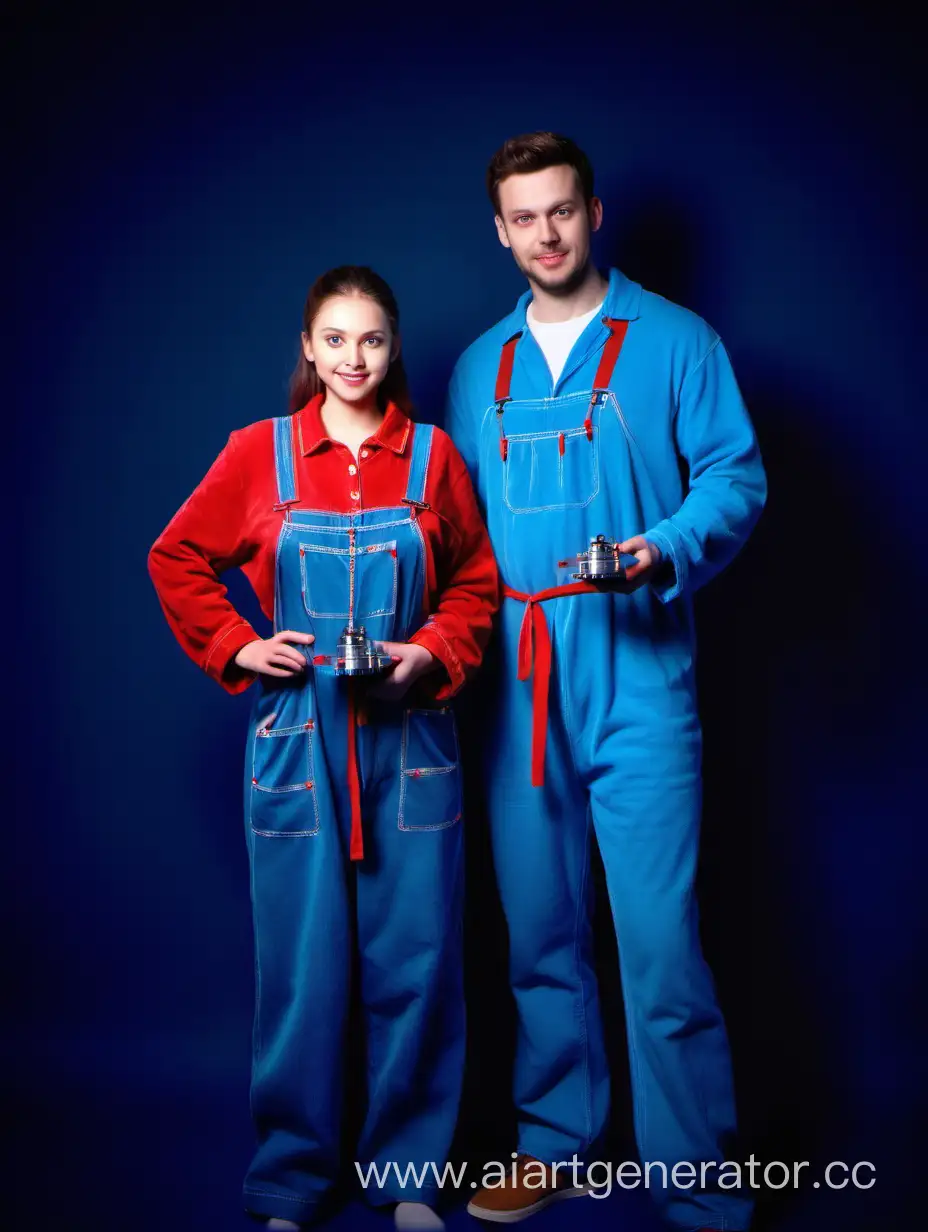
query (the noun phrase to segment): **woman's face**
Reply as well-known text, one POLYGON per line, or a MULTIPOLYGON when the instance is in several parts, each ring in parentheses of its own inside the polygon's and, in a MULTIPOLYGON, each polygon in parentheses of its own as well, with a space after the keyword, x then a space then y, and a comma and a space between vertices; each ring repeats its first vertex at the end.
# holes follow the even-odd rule
POLYGON ((363 295, 338 295, 324 301, 315 317, 310 335, 303 334, 303 346, 306 359, 313 363, 323 384, 347 404, 367 403, 385 377, 392 359, 398 350, 398 339, 394 339, 387 316, 379 304, 363 295))

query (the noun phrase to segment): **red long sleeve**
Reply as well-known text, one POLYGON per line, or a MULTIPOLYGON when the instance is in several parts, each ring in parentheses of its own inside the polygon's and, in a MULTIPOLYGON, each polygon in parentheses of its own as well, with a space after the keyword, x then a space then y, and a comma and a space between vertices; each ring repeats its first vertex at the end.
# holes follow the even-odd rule
MULTIPOLYGON (((462 458, 446 435, 435 430, 444 448, 438 452, 442 463, 429 476, 426 498, 441 520, 444 539, 443 550, 435 562, 434 590, 429 597, 430 614, 422 628, 410 637, 410 641, 424 646, 442 663, 448 678, 434 694, 438 702, 452 697, 479 666, 492 630, 492 620, 499 603, 499 577, 487 531, 479 511, 470 478, 462 458)), ((427 676, 421 683, 425 688, 430 682, 427 676)))
MULTIPOLYGON (((273 621, 276 549, 284 514, 274 507, 277 501, 272 420, 264 420, 235 432, 204 478, 155 542, 149 554, 149 570, 171 630, 188 656, 230 693, 242 692, 255 677, 233 665, 241 646, 261 636, 235 609, 219 576, 227 569, 241 567, 269 621, 273 621)), ((445 668, 420 678, 416 689, 441 700, 454 695, 481 661, 499 601, 497 569, 464 463, 447 434, 435 429, 425 495, 426 508, 418 514, 426 551, 427 580, 423 601, 423 626, 409 639, 425 646, 445 668)), ((327 437, 321 418, 319 397, 296 415, 298 510, 302 507, 343 514, 401 504, 408 482, 413 424, 399 409, 391 405, 377 433, 365 442, 356 460, 345 446, 327 437)))
POLYGON ((240 615, 227 597, 227 589, 218 577, 225 570, 245 565, 254 555, 255 544, 249 541, 244 525, 247 508, 245 460, 235 432, 198 486, 168 524, 151 549, 148 558, 149 571, 170 628, 180 644, 192 660, 232 694, 245 689, 253 677, 234 668, 232 661, 241 647, 260 636, 240 615))

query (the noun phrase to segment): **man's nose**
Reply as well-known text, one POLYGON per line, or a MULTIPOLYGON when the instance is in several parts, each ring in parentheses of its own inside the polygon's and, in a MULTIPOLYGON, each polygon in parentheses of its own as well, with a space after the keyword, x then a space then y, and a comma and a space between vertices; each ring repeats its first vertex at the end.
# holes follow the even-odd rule
POLYGON ((542 218, 540 224, 539 237, 542 244, 549 245, 553 245, 557 244, 559 240, 559 236, 555 226, 553 220, 546 218, 542 218))

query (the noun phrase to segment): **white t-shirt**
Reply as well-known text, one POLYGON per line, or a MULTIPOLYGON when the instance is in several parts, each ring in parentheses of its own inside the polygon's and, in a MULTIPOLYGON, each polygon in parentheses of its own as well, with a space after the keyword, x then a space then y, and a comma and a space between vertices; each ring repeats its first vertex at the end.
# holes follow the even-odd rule
POLYGON ((546 359, 555 385, 559 378, 568 357, 575 343, 585 328, 602 309, 602 303, 583 315, 559 322, 539 322, 534 319, 533 305, 530 301, 527 311, 527 322, 546 359))

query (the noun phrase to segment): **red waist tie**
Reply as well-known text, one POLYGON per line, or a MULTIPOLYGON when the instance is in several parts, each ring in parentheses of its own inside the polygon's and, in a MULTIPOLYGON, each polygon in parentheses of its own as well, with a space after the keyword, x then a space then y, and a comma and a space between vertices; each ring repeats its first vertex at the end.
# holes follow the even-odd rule
POLYGON ((524 594, 502 585, 502 596, 527 604, 520 631, 518 651, 518 680, 527 680, 533 671, 532 785, 536 787, 543 786, 552 652, 550 636, 541 603, 549 599, 575 594, 602 593, 600 588, 589 582, 578 581, 573 583, 547 589, 532 595, 524 594))

